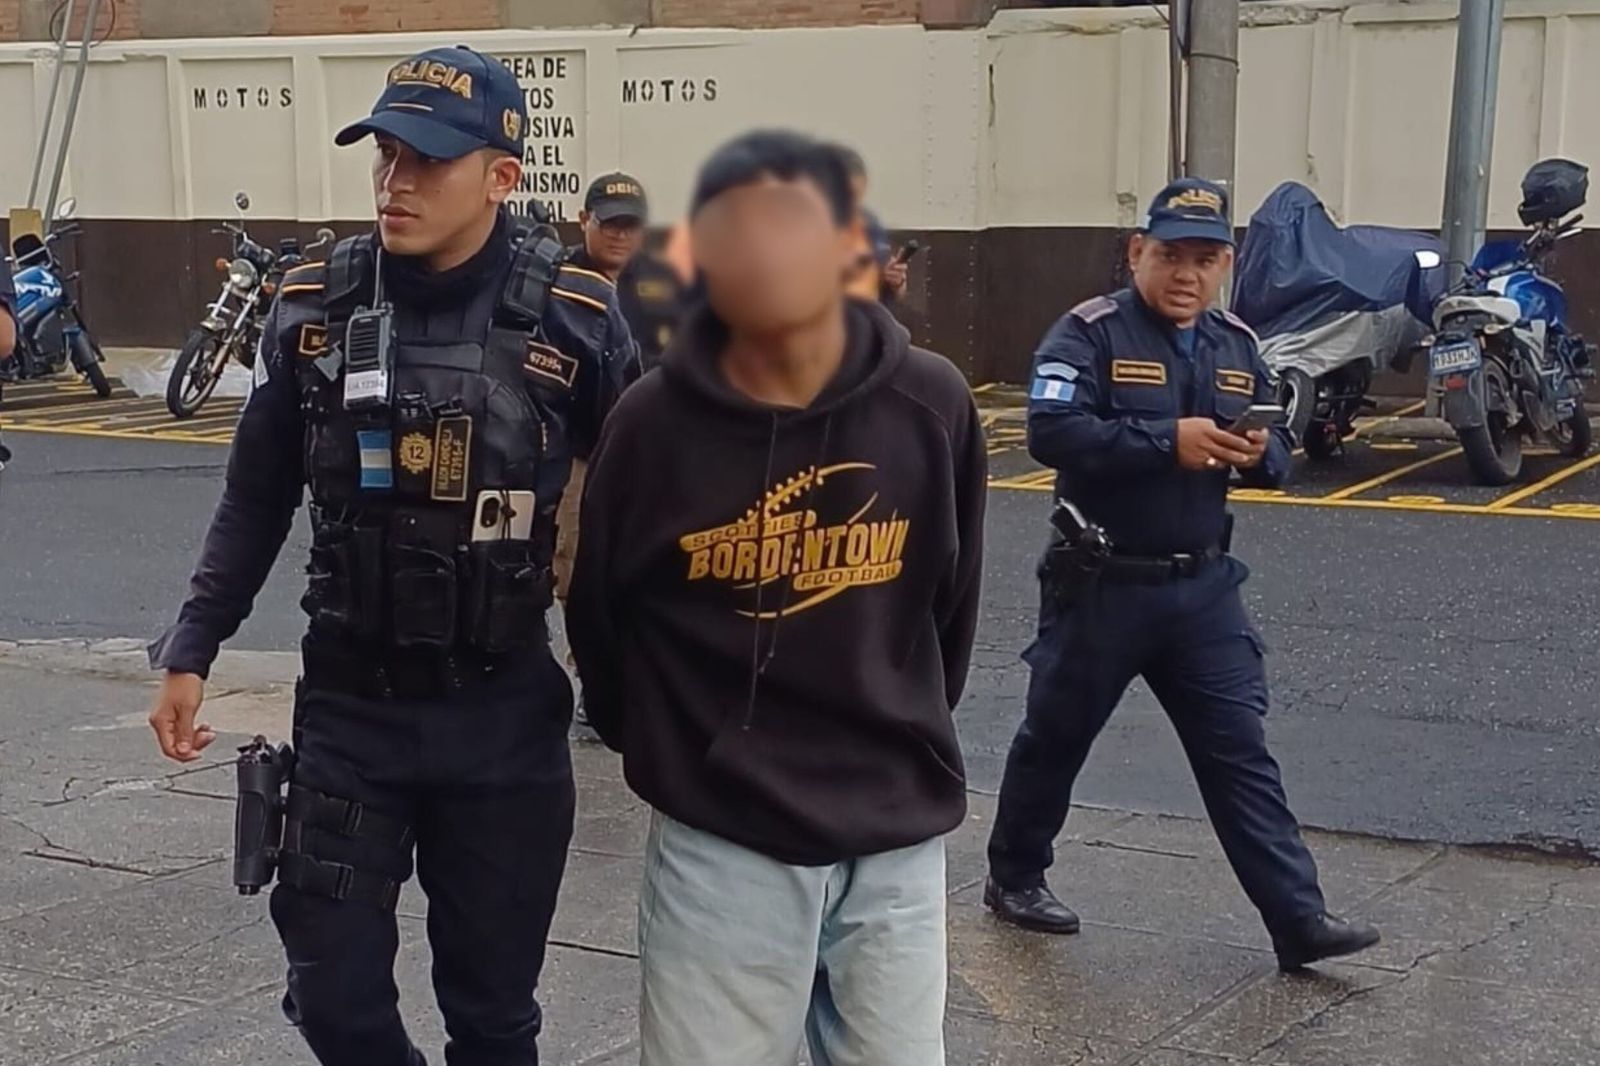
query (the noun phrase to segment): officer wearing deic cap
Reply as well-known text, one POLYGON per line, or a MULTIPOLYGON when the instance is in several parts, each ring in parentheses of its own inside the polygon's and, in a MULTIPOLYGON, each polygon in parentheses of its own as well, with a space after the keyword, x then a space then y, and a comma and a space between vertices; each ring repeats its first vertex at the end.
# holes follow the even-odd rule
POLYGON ((178 621, 151 648, 151 664, 167 673, 150 720, 168 757, 192 762, 215 737, 196 717, 205 677, 221 643, 240 627, 287 534, 304 485, 310 487, 312 543, 303 607, 310 617, 294 714, 294 764, 272 913, 289 957, 286 1012, 326 1066, 416 1066, 423 1063, 395 1008, 396 897, 415 867, 427 899, 434 986, 450 1040, 444 1055, 453 1066, 536 1062, 541 1016, 534 996, 573 823, 574 791, 566 739, 572 692, 547 643, 553 525, 573 450, 592 438, 637 358, 609 286, 565 269, 554 233, 517 230, 503 204, 519 184, 526 117, 520 86, 500 62, 465 48, 441 48, 396 64, 371 115, 338 133, 341 146, 373 136, 377 232, 340 242, 326 262, 306 264, 285 276, 265 330, 252 393, 241 416, 223 493, 178 621))
POLYGON ((670 340, 682 311, 683 284, 657 248, 648 248, 649 203, 643 185, 634 176, 620 172, 601 175, 590 184, 580 216, 584 241, 571 255, 571 261, 604 274, 617 285, 620 306, 640 350, 643 369, 654 367, 670 340))
POLYGON ((1002 919, 1039 932, 1074 933, 1080 921, 1044 884, 1053 844, 1068 815, 1073 784, 1095 739, 1132 679, 1143 675, 1177 729, 1224 851, 1268 928, 1284 969, 1361 950, 1378 941, 1376 928, 1327 915, 1315 866, 1285 800, 1278 767, 1266 748, 1262 719, 1269 708, 1262 643, 1240 600, 1246 567, 1230 556, 1226 495, 1232 470, 1249 486, 1275 487, 1289 474, 1291 443, 1285 428, 1230 430, 1254 403, 1272 404, 1274 393, 1250 330, 1227 312, 1210 308, 1231 265, 1233 240, 1225 191, 1210 182, 1184 178, 1161 192, 1129 250, 1133 287, 1083 303, 1054 324, 1035 355, 1028 416, 1029 452, 1057 472, 1057 537, 1041 569, 1043 599, 1038 637, 1024 655, 1032 671, 1024 720, 1009 753, 990 844, 986 904, 1002 919))

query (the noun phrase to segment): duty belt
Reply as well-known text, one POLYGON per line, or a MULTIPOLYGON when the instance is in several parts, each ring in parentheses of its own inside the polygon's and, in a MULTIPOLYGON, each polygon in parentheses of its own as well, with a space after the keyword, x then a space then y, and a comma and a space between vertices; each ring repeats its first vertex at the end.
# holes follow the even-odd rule
MULTIPOLYGON (((468 649, 448 654, 408 654, 396 653, 374 656, 348 648, 320 648, 309 640, 303 650, 305 682, 312 687, 328 689, 366 698, 412 700, 438 698, 470 688, 533 659, 527 652, 493 655, 468 649)), ((548 642, 548 633, 541 624, 535 647, 548 642)))
POLYGON ((1159 584, 1171 580, 1194 577, 1208 565, 1222 558, 1226 554, 1220 547, 1211 547, 1200 551, 1154 556, 1142 556, 1113 554, 1106 559, 1099 576, 1105 581, 1133 584, 1159 584))

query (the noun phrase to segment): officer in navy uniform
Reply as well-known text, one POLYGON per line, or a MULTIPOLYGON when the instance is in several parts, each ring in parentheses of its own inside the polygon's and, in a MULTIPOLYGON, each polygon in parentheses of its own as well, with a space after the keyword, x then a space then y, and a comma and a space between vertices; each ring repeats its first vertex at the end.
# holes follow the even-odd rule
POLYGON ((453 1066, 536 1063, 541 1016, 534 996, 573 824, 574 790, 566 738, 573 695, 551 652, 546 628, 554 518, 574 449, 590 441, 637 359, 610 287, 564 267, 554 232, 518 229, 504 205, 520 181, 526 116, 520 85, 500 62, 462 47, 430 50, 393 68, 372 115, 338 134, 342 146, 373 135, 378 232, 342 241, 327 259, 289 272, 270 315, 218 505, 179 619, 151 649, 151 664, 167 673, 150 720, 165 754, 194 761, 215 734, 194 720, 217 648, 244 620, 290 528, 304 485, 310 487, 312 542, 304 607, 310 618, 294 712, 295 763, 272 913, 289 957, 285 1011, 326 1066, 416 1066, 425 1060, 407 1036, 395 1002, 396 896, 414 869, 427 896, 434 986, 449 1038, 444 1057, 453 1066))
POLYGON ((991 838, 985 902, 1001 919, 1038 932, 1075 933, 1080 921, 1044 883, 1054 842, 1068 815, 1073 785, 1094 741, 1133 678, 1143 676, 1176 727, 1224 852, 1268 927, 1283 969, 1362 950, 1378 941, 1377 929, 1328 915, 1313 862, 1284 796, 1279 769, 1266 747, 1262 721, 1268 709, 1263 643, 1240 601, 1246 567, 1229 554, 1228 483, 1235 469, 1246 486, 1277 487, 1289 475, 1292 443, 1285 428, 1229 431, 1253 403, 1272 404, 1275 394, 1249 329, 1226 311, 1210 309, 1232 264, 1232 233, 1225 191, 1210 182, 1184 178, 1160 193, 1129 250, 1133 287, 1077 306, 1050 329, 1035 356, 1028 416, 1029 453, 1058 472, 1055 493, 1079 512, 1058 508, 1058 535, 1041 569, 1044 596, 1037 638, 1024 655, 1032 671, 1024 720, 1009 753, 991 838))

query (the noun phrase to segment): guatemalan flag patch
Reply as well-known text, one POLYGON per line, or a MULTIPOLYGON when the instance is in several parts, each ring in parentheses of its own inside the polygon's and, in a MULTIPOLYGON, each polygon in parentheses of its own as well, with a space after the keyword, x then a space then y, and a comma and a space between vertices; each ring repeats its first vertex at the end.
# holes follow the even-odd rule
POLYGON ((1047 362, 1041 364, 1036 368, 1030 395, 1033 400, 1047 400, 1068 403, 1074 398, 1079 372, 1077 368, 1064 362, 1047 362))

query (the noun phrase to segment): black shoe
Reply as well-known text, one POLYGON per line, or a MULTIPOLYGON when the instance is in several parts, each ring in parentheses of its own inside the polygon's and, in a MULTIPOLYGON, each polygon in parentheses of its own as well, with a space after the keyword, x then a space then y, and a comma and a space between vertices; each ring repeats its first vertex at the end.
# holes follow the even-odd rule
POLYGON ((1002 921, 1033 931, 1059 935, 1077 934, 1080 929, 1080 921, 1077 915, 1059 900, 1045 884, 1021 890, 1006 890, 990 876, 985 886, 984 903, 1002 921))
POLYGON ((1282 934, 1273 934, 1273 942, 1281 971, 1292 972, 1318 961, 1351 955, 1376 945, 1382 939, 1379 930, 1370 923, 1347 920, 1322 912, 1301 920, 1282 934))

